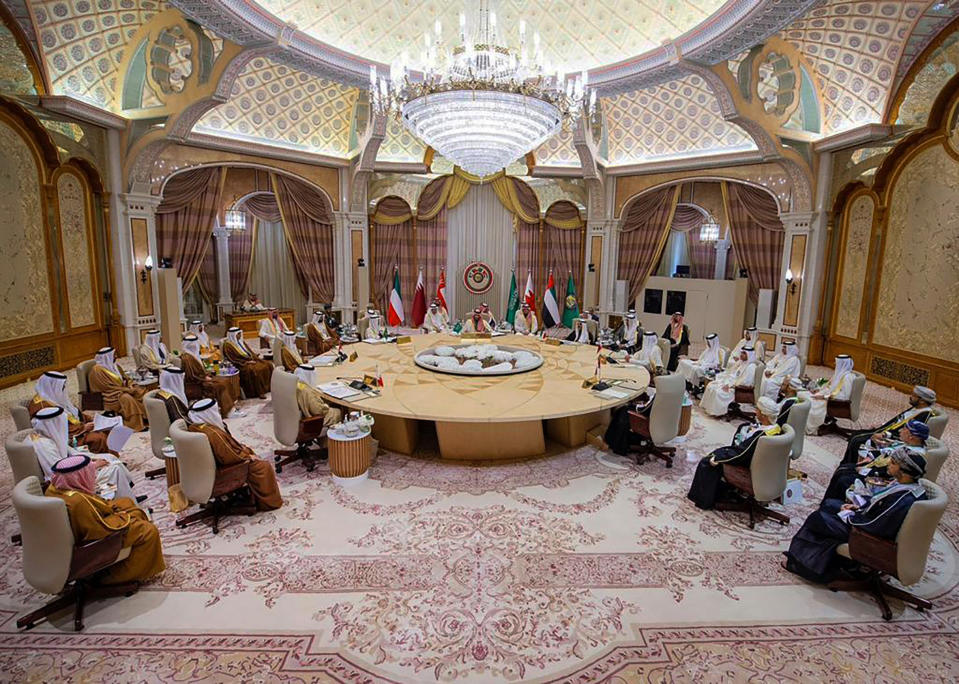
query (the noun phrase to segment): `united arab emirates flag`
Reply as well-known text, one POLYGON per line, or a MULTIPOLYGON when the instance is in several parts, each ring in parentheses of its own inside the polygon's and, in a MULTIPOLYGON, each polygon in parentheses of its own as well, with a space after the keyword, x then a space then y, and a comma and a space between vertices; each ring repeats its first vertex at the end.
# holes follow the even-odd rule
POLYGON ((579 311, 576 296, 575 281, 570 273, 567 283, 567 285, 562 322, 565 327, 573 328, 573 322, 579 315, 579 311))
POLYGON ((546 290, 544 295, 543 306, 543 320, 544 328, 551 328, 557 326, 560 322, 560 316, 556 298, 554 278, 552 271, 550 271, 546 290))
POLYGON ((516 279, 514 270, 511 277, 511 282, 507 306, 506 320, 510 325, 514 324, 516 313, 520 305, 516 279))
POLYGON ((401 325, 405 318, 404 308, 403 306, 398 268, 394 268, 394 273, 393 286, 390 295, 388 313, 388 324, 395 327, 401 325))

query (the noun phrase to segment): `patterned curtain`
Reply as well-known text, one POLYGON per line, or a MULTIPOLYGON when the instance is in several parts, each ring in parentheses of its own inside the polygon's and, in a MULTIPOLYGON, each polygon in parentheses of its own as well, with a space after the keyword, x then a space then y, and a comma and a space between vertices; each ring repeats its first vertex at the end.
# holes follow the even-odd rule
POLYGON ((279 206, 276 199, 276 195, 271 192, 264 192, 249 196, 242 205, 248 212, 261 221, 265 222, 276 223, 282 220, 279 206))
POLYGON ((533 288, 537 302, 541 300, 546 281, 544 276, 539 272, 540 238, 540 226, 539 222, 532 223, 524 222, 514 215, 514 222, 517 234, 517 248, 516 267, 517 287, 522 297, 526 285, 528 274, 532 274, 533 288))
POLYGON ((229 256, 231 295, 234 302, 242 302, 245 298, 249 281, 256 243, 257 221, 253 221, 252 229, 237 233, 231 233, 229 237, 229 256))
POLYGON ((713 243, 704 243, 700 241, 700 228, 708 217, 695 205, 679 203, 677 206, 671 226, 671 230, 683 233, 689 255, 690 273, 693 278, 699 278, 712 279, 714 275, 716 256, 716 251, 713 243))
POLYGON ((412 310, 413 288, 415 284, 414 266, 412 262, 412 219, 394 224, 373 223, 371 236, 373 263, 371 294, 374 306, 379 308, 384 315, 388 309, 389 294, 392 288, 394 267, 399 267, 404 306, 404 310, 412 310))
MULTIPOLYGON (((447 215, 448 211, 445 206, 432 219, 418 221, 416 231, 416 248, 417 266, 423 268, 427 303, 428 305, 435 293, 439 279, 440 270, 446 267, 448 247, 448 226, 447 215)), ((411 302, 414 292, 410 292, 411 302)), ((414 272, 414 288, 416 274, 414 272)))
POLYGON ((197 280, 200 289, 200 293, 214 311, 219 297, 219 291, 216 260, 215 239, 211 234, 209 245, 203 260, 201 264, 197 280))
POLYGON ((565 297, 569 278, 573 279, 578 299, 582 299, 582 272, 583 268, 581 247, 583 234, 580 229, 565 229, 546 224, 544 228, 545 260, 543 267, 546 274, 552 267, 557 293, 557 297, 561 299, 565 297))
POLYGON ((294 267, 304 295, 308 295, 310 288, 320 302, 332 302, 335 288, 333 218, 331 206, 323 195, 303 182, 274 173, 272 181, 284 228, 291 250, 294 267))
POLYGON ((223 172, 222 167, 209 167, 185 171, 172 177, 164 189, 164 197, 157 209, 157 235, 158 257, 169 258, 181 279, 184 292, 189 289, 197 275, 211 243, 209 239, 215 224, 220 200, 223 172))
POLYGON ((623 218, 620 230, 617 279, 628 281, 628 301, 633 302, 638 297, 648 276, 658 261, 669 233, 669 228, 677 202, 680 185, 653 191, 641 196, 630 205, 623 218))
POLYGON ((752 300, 758 300, 758 289, 778 289, 785 235, 775 200, 767 192, 738 183, 724 183, 727 215, 729 216, 733 250, 739 265, 748 271, 749 295, 752 300))

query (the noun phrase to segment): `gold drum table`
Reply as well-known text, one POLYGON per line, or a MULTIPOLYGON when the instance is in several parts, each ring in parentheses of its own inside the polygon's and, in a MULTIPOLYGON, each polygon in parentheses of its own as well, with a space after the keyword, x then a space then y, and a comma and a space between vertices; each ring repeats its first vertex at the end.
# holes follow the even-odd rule
POLYGON ((649 385, 649 373, 641 367, 622 364, 603 366, 603 380, 622 379, 631 381, 630 394, 614 399, 603 398, 581 386, 596 370, 597 347, 585 345, 546 345, 539 338, 517 335, 494 337, 490 343, 531 350, 543 357, 543 365, 531 371, 506 376, 462 376, 435 372, 415 365, 414 355, 436 345, 460 345, 464 340, 448 334, 412 335, 405 344, 373 344, 362 342, 350 347, 357 355, 356 361, 316 369, 317 384, 321 385, 342 378, 359 378, 379 372, 385 382, 379 396, 341 399, 327 396, 329 403, 374 415, 373 435, 385 449, 411 455, 416 450, 421 423, 435 423, 441 456, 451 459, 511 459, 538 456, 545 452, 546 437, 567 447, 585 444, 586 431, 608 420, 610 410, 634 399, 649 385))
POLYGON ((368 476, 368 472, 371 462, 372 435, 370 431, 361 432, 355 435, 349 435, 337 427, 333 427, 327 431, 328 462, 334 481, 341 483, 365 480, 368 476))

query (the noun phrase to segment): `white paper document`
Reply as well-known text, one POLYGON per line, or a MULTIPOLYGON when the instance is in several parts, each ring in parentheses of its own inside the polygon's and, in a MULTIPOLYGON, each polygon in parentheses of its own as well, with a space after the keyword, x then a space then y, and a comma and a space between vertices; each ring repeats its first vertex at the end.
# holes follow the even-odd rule
POLYGON ((340 381, 335 381, 320 385, 319 386, 320 391, 332 397, 342 399, 356 396, 362 394, 361 392, 340 381))
POLYGON ((129 439, 134 434, 133 430, 121 424, 112 428, 108 434, 107 441, 107 446, 109 450, 120 453, 129 439))

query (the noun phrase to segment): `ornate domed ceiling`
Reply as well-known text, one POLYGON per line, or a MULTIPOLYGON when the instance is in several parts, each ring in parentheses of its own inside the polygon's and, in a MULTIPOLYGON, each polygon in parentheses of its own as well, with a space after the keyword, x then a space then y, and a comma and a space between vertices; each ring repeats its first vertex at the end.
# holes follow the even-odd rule
MULTIPOLYGON (((609 0, 584 2, 580 0, 499 0, 495 3, 501 35, 509 42, 518 44, 519 21, 524 18, 531 29, 540 32, 546 61, 569 72, 614 63, 650 51, 698 26, 725 4, 726 0, 609 0)), ((291 23, 307 35, 332 47, 376 62, 389 63, 405 51, 412 51, 414 57, 424 35, 432 34, 436 20, 441 23, 443 44, 454 45, 459 42, 458 14, 466 7, 462 2, 444 0, 257 0, 258 5, 282 21, 291 23)))

